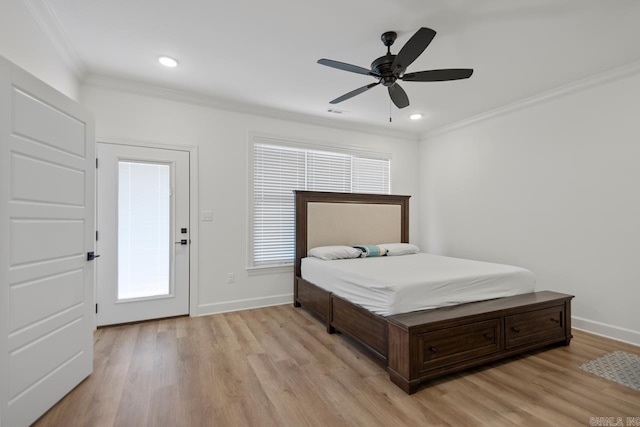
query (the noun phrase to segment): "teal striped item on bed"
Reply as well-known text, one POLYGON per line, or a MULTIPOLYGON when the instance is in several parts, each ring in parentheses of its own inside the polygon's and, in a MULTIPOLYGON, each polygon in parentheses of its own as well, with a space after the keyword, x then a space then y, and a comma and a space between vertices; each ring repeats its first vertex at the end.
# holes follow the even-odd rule
POLYGON ((362 253, 361 257, 373 257, 384 256, 387 254, 387 250, 381 246, 375 245, 355 245, 354 248, 359 249, 362 253))

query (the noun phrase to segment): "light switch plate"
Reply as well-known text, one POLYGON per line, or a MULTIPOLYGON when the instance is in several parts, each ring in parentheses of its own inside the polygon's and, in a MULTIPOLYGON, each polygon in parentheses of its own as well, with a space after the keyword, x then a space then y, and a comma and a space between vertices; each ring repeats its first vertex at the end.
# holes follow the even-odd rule
POLYGON ((201 221, 213 221, 213 215, 212 211, 201 211, 201 221))

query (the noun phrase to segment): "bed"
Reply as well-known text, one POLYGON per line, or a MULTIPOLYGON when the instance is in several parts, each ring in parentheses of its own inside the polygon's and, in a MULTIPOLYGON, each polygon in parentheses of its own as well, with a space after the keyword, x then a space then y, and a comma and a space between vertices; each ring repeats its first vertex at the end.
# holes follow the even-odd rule
POLYGON ((462 268, 454 258, 438 257, 421 254, 398 257, 327 261, 307 258, 308 249, 325 246, 389 243, 409 243, 409 196, 295 191, 296 219, 294 305, 307 309, 322 319, 329 334, 338 331, 359 343, 386 366, 392 381, 409 394, 416 392, 421 384, 431 379, 458 371, 554 344, 568 345, 571 339, 571 296, 549 291, 533 292, 533 279, 526 270, 497 264, 475 266, 483 273, 456 292, 443 292, 443 284, 451 285, 450 277, 445 274, 431 287, 437 291, 429 300, 419 301, 417 290, 412 281, 416 278, 415 264, 410 264, 410 257, 422 256, 418 265, 436 266, 450 272, 462 268), (395 283, 392 275, 385 275, 390 260, 397 264, 394 268, 407 272, 395 283), (373 297, 365 298, 366 292, 357 291, 359 287, 374 289, 373 297), (479 294, 469 284, 485 284, 483 292, 479 294), (371 278, 362 268, 375 272, 371 278))
MULTIPOLYGON (((372 313, 386 317, 397 314, 523 294, 533 292, 535 287, 535 276, 529 271, 519 267, 420 253, 406 253, 402 255, 366 257, 326 260, 311 256, 302 259, 301 277, 319 287, 364 308, 372 313)), ((410 248, 419 249, 411 245, 403 245, 410 248)))

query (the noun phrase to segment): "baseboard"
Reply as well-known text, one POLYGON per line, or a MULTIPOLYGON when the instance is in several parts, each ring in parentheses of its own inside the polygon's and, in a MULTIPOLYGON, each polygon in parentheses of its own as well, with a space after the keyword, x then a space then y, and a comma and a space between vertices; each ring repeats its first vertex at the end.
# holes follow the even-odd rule
POLYGON ((259 308, 293 303, 293 294, 285 294, 266 297, 253 298, 215 303, 198 305, 198 312, 194 315, 200 316, 223 313, 243 310, 259 308))
POLYGON ((623 342, 637 346, 640 346, 640 332, 628 329, 610 325, 590 320, 572 316, 572 328, 597 335, 623 342))

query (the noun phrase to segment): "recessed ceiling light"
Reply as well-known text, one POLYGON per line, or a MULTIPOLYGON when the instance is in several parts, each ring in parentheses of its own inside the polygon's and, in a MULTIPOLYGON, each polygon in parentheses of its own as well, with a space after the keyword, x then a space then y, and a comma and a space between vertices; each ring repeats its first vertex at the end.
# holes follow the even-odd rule
POLYGON ((412 114, 408 117, 412 120, 418 120, 422 118, 423 116, 423 115, 419 113, 414 113, 416 114, 412 114))
POLYGON ((158 60, 161 64, 167 67, 173 68, 177 66, 178 64, 177 60, 174 59, 170 57, 165 56, 161 56, 158 60))

